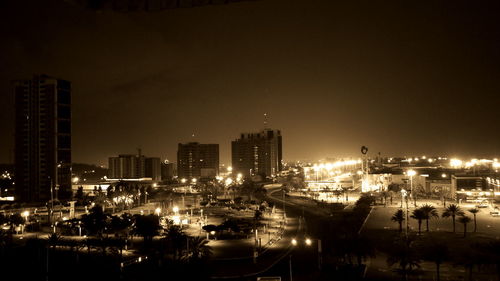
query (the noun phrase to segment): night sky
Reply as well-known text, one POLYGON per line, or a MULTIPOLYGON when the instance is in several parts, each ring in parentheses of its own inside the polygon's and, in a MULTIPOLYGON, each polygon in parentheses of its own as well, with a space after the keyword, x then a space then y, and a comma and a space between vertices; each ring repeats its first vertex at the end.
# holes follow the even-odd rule
POLYGON ((176 160, 177 143, 191 141, 220 144, 221 162, 230 164, 230 142, 240 133, 263 129, 263 113, 268 113, 270 127, 282 130, 285 160, 315 159, 342 156, 360 156, 359 147, 366 144, 372 153, 380 152, 384 155, 437 155, 486 157, 500 155, 500 115, 498 111, 500 104, 500 6, 483 1, 370 1, 294 0, 265 0, 155 12, 133 12, 93 11, 66 1, 46 0, 42 1, 4 0, 0 2, 0 92, 2 96, 0 107, 0 162, 13 161, 14 101, 10 80, 32 77, 32 73, 44 73, 72 81, 73 88, 73 161, 107 165, 107 157, 121 153, 134 153, 139 146, 146 155, 176 160))

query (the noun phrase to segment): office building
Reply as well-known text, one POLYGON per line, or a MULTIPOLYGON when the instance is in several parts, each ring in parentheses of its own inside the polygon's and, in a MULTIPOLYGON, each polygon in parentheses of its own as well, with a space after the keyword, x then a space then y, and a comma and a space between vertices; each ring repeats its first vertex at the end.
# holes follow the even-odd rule
POLYGON ((140 149, 138 155, 132 154, 122 154, 117 157, 109 157, 109 164, 108 177, 111 179, 138 179, 149 178, 153 181, 161 181, 161 163, 160 158, 156 157, 147 157, 141 154, 140 149))
POLYGON ((219 169, 219 144, 201 144, 197 142, 189 142, 191 143, 178 144, 177 162, 177 167, 178 177, 187 179, 196 178, 214 178, 218 175, 219 169))
POLYGON ((240 173, 247 177, 249 176, 260 175, 264 177, 270 177, 275 175, 282 170, 282 138, 280 130, 265 129, 257 133, 242 133, 239 139, 232 141, 232 161, 233 173, 240 173))
POLYGON ((71 197, 71 82, 43 75, 35 75, 29 80, 16 81, 14 86, 15 96, 15 174, 16 200, 27 202, 45 202, 51 199, 66 199, 71 197))
POLYGON ((150 178, 154 181, 161 181, 161 163, 160 158, 156 157, 146 157, 144 163, 144 175, 146 178, 150 178))

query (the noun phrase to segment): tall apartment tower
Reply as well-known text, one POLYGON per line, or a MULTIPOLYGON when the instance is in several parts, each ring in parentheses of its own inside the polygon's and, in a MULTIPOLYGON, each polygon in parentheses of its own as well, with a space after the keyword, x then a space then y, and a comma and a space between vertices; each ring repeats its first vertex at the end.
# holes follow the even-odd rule
POLYGON ((15 81, 15 107, 16 111, 15 122, 15 172, 16 200, 24 202, 45 202, 51 199, 66 199, 71 197, 71 82, 43 75, 34 75, 31 80, 15 81))
POLYGON ((178 144, 177 162, 177 172, 179 178, 214 178, 218 175, 219 169, 219 144, 201 144, 197 142, 189 142, 191 143, 178 144))
POLYGON ((240 173, 246 177, 256 175, 260 175, 265 177, 269 177, 275 175, 282 170, 282 138, 280 130, 265 129, 257 133, 242 133, 239 139, 232 141, 232 161, 233 173, 240 173))
POLYGON ((139 150, 139 155, 129 154, 121 154, 116 157, 109 157, 109 167, 108 174, 109 178, 116 179, 131 179, 150 178, 154 181, 161 181, 161 163, 160 158, 156 157, 147 157, 142 155, 139 150))

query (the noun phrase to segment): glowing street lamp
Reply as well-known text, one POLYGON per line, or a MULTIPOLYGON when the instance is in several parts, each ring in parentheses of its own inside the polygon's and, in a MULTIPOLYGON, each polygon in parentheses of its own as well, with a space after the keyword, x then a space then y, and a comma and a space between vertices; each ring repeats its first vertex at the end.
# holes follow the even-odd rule
POLYGON ((194 184, 196 184, 197 180, 198 179, 194 178, 190 181, 194 184))
POLYGON ((183 178, 181 179, 181 183, 184 183, 182 184, 186 183, 187 179, 183 178))
MULTIPOLYGON (((318 259, 318 268, 321 269, 322 263, 322 241, 319 239, 315 240, 317 241, 318 249, 317 247, 318 259)), ((311 246, 312 244, 312 239, 308 238, 307 237, 304 241, 305 245, 307 246, 311 246)), ((291 241, 292 246, 297 246, 299 242, 297 239, 293 238, 291 241)), ((291 264, 290 266, 290 271, 291 269, 291 264)))
POLYGON ((179 207, 175 206, 174 206, 172 210, 173 210, 173 212, 177 214, 179 211, 179 207))
POLYGON ((157 214, 159 216, 161 212, 161 207, 160 209, 159 207, 155 209, 156 216, 157 214))

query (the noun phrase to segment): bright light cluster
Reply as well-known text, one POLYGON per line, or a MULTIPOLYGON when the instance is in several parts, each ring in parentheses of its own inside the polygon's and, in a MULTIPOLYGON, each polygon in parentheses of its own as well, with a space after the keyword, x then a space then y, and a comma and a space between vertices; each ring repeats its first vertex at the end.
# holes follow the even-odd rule
POLYGON ((462 166, 462 162, 463 164, 462 160, 454 158, 450 160, 450 166, 453 168, 461 168, 462 166))
POLYGON ((497 169, 500 168, 500 164, 496 158, 492 160, 488 159, 475 159, 475 158, 468 161, 463 161, 459 159, 455 158, 454 158, 450 160, 450 167, 455 169, 462 168, 471 168, 475 166, 479 166, 481 165, 486 166, 490 166, 490 164, 493 169, 497 169))
POLYGON ((7 171, 4 171, 1 176, 2 179, 10 179, 12 178, 11 174, 7 171))
POLYGON ((123 196, 118 196, 113 198, 113 202, 116 204, 120 204, 122 203, 126 205, 130 205, 134 202, 133 197, 132 195, 121 195, 123 196))

